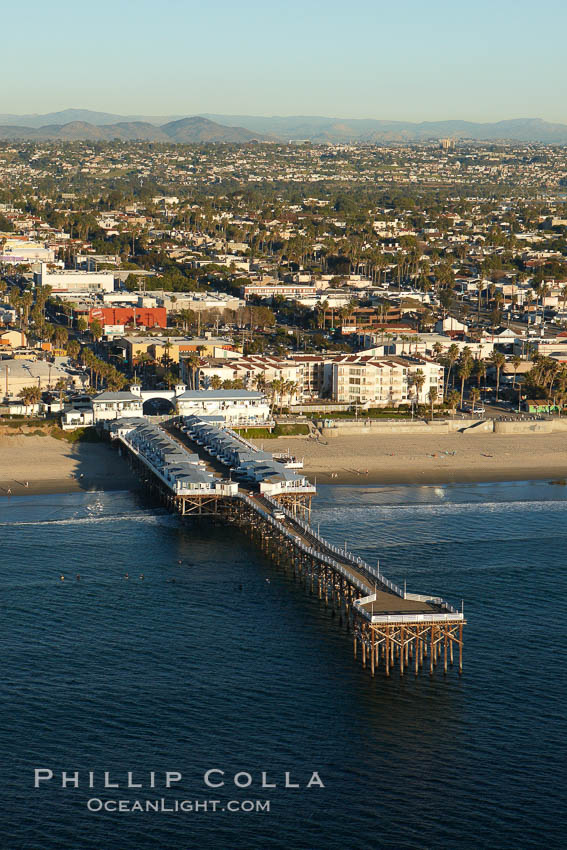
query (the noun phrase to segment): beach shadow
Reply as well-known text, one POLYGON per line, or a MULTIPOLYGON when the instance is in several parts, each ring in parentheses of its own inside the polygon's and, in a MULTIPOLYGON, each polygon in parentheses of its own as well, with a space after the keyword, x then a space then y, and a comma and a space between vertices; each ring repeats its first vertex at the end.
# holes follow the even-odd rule
POLYGON ((0 480, 0 496, 2 500, 17 496, 87 491, 116 490, 140 491, 142 487, 141 481, 131 469, 125 455, 117 443, 111 442, 90 433, 87 439, 69 443, 65 440, 50 441, 38 449, 37 443, 29 443, 29 450, 25 442, 18 446, 18 458, 11 470, 8 463, 0 480), (42 460, 45 464, 44 470, 49 476, 41 473, 42 460))
POLYGON ((118 441, 111 441, 102 437, 99 439, 90 439, 78 441, 72 445, 72 453, 76 466, 68 480, 74 490, 92 491, 101 490, 129 490, 136 491, 141 489, 142 484, 140 479, 133 470, 128 462, 127 453, 118 441))

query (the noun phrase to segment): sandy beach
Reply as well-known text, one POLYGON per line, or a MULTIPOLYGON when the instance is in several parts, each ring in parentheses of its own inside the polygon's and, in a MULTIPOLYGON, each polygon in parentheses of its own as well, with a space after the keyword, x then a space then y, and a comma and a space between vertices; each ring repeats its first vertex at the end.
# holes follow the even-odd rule
POLYGON ((73 444, 47 436, 24 435, 8 436, 1 434, 0 439, 0 498, 7 496, 10 489, 12 495, 70 492, 101 489, 110 490, 134 489, 137 485, 137 480, 131 473, 125 460, 109 445, 102 443, 79 443, 73 444))
MULTIPOLYGON (((328 441, 306 437, 285 437, 257 443, 270 451, 290 451, 303 460, 307 476, 320 483, 425 484, 542 479, 556 480, 567 479, 567 433, 518 435, 478 434, 471 435, 456 433, 435 436, 419 435, 378 435, 340 436, 328 441)), ((0 435, 0 498, 11 494, 72 492, 98 489, 113 490, 136 489, 138 481, 118 452, 105 443, 70 443, 47 436, 0 435)))
POLYGON ((316 478, 319 483, 373 483, 396 484, 470 482, 543 479, 558 480, 567 478, 567 433, 515 435, 455 433, 435 436, 419 435, 377 435, 339 436, 327 441, 310 437, 285 437, 262 442, 267 451, 284 451, 288 449, 299 458, 304 458, 304 470, 312 480, 316 478))

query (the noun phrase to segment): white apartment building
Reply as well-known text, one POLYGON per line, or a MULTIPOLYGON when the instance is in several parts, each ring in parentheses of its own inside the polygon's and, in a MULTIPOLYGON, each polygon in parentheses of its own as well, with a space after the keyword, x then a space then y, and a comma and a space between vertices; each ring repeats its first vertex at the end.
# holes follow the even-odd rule
POLYGON ((274 357, 251 355, 234 360, 219 362, 210 362, 199 368, 199 379, 202 385, 206 388, 210 387, 212 378, 217 377, 221 380, 241 380, 247 389, 253 389, 258 387, 258 381, 262 381, 266 387, 275 380, 282 380, 294 385, 293 391, 284 394, 287 400, 291 399, 290 403, 295 404, 301 399, 303 391, 303 365, 292 360, 274 357))
POLYGON ((109 271, 94 272, 70 270, 49 270, 46 263, 43 262, 34 267, 34 282, 36 286, 50 286, 54 294, 65 293, 114 292, 114 274, 109 271))
POLYGON ((389 357, 381 358, 348 356, 332 364, 332 397, 334 402, 381 407, 407 404, 414 400, 420 403, 426 402, 430 389, 434 387, 441 395, 443 384, 444 368, 434 361, 418 357, 389 357), (424 383, 417 398, 417 390, 412 384, 411 379, 419 370, 424 377, 424 383))

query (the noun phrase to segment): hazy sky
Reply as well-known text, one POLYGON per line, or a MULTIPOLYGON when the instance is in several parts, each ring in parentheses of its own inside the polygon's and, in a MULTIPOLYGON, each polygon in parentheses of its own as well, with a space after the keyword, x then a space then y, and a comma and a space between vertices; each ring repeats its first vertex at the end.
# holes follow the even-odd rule
POLYGON ((66 0, 27 0, 23 3, 7 3, 2 15, 0 113, 47 112, 73 106, 125 114, 181 115, 198 113, 308 115, 417 120, 462 118, 478 121, 530 116, 567 123, 567 53, 564 46, 567 5, 564 0, 536 3, 525 0, 478 0, 465 4, 458 0, 262 0, 97 0, 96 4, 66 0))

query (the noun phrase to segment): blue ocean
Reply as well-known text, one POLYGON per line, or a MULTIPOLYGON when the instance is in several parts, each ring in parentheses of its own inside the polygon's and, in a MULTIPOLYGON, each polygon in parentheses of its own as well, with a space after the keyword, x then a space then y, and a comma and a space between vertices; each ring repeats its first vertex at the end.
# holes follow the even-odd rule
POLYGON ((544 481, 431 487, 320 486, 312 520, 335 543, 348 546, 408 590, 441 595, 466 612, 464 673, 385 677, 381 669, 373 680, 352 657, 352 640, 334 614, 268 560, 234 529, 182 522, 137 495, 124 492, 15 497, 0 504, 2 551, 0 574, 1 635, 0 728, 3 767, 1 776, 0 847, 4 850, 194 850, 393 848, 403 850, 564 848, 566 844, 567 620, 567 489, 544 481))

